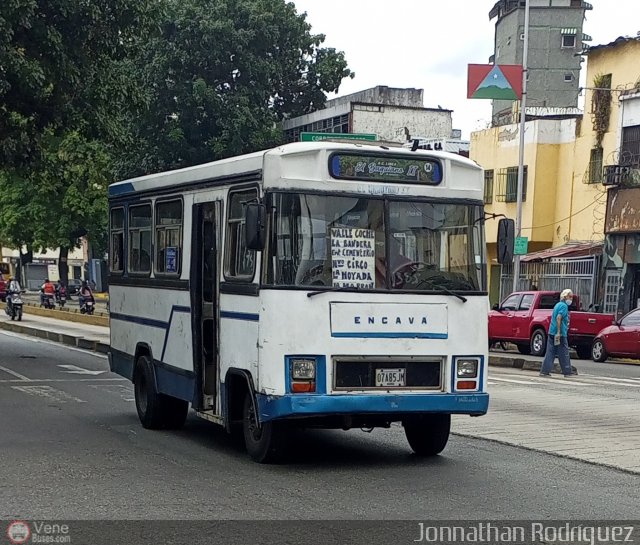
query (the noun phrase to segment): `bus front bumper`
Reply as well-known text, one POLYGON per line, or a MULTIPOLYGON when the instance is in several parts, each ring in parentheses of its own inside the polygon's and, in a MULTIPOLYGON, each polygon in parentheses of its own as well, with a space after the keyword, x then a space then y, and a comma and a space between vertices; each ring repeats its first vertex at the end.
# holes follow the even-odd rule
POLYGON ((261 421, 268 421, 276 419, 318 416, 345 415, 392 415, 427 413, 464 414, 479 416, 487 413, 489 401, 489 393, 454 394, 450 393, 430 394, 336 394, 332 395, 322 394, 289 394, 281 396, 273 396, 262 394, 257 395, 257 399, 261 421))

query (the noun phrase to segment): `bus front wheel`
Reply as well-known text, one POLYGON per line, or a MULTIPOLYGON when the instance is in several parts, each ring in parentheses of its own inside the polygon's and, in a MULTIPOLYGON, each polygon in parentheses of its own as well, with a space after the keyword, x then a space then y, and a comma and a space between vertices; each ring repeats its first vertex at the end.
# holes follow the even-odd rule
POLYGON ((178 429, 183 426, 188 414, 188 402, 162 394, 157 392, 150 360, 148 356, 144 355, 138 359, 134 378, 134 394, 137 412, 143 427, 149 429, 178 429))
POLYGON ((451 422, 451 415, 447 414, 426 414, 409 418, 403 421, 403 424, 408 442, 413 451, 420 456, 433 456, 442 452, 447 444, 450 432, 451 422))
POLYGON ((254 407, 254 399, 250 392, 247 392, 244 402, 243 411, 243 431, 246 449, 252 460, 259 463, 277 463, 283 458, 286 448, 286 433, 283 422, 274 421, 264 422, 258 427, 254 407))

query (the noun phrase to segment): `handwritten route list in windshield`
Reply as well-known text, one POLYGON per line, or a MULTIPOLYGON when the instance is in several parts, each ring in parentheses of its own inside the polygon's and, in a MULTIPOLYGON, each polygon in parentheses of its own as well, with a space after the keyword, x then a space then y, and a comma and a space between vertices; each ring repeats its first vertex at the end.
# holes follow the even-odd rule
POLYGON ((334 287, 346 287, 366 289, 375 289, 375 231, 370 229, 350 228, 331 228, 332 282, 334 287))

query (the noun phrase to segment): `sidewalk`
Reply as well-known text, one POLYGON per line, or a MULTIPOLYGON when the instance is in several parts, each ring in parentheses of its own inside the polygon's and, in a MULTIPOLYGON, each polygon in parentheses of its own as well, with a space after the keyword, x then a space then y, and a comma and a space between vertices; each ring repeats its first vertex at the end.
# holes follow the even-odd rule
POLYGON ((3 311, 0 317, 0 329, 13 332, 37 337, 85 349, 106 353, 109 349, 109 327, 83 324, 25 313, 21 322, 11 321, 3 311))

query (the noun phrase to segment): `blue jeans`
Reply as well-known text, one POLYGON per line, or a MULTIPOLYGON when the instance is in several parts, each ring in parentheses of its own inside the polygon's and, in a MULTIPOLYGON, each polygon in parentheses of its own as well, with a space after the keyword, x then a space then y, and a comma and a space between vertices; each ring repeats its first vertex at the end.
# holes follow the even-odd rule
POLYGON ((568 375, 572 375, 572 369, 570 359, 567 337, 560 337, 560 345, 556 346, 554 343, 554 337, 550 334, 547 339, 547 346, 545 356, 540 373, 543 374, 549 374, 553 367, 556 356, 558 357, 563 374, 568 375))

